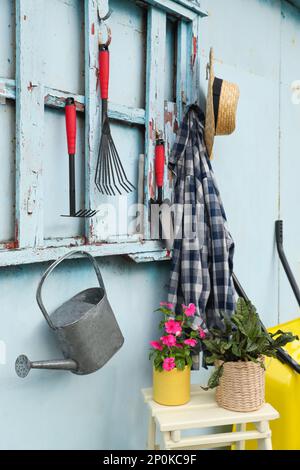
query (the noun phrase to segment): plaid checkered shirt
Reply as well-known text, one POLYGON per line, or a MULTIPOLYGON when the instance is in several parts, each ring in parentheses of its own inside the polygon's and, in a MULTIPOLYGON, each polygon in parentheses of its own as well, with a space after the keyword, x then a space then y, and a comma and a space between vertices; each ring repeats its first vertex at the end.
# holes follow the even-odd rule
POLYGON ((235 308, 235 292, 232 280, 234 245, 232 238, 226 227, 226 217, 214 175, 204 142, 203 114, 197 106, 191 106, 184 118, 178 133, 169 161, 169 167, 175 176, 174 181, 174 239, 172 263, 169 287, 168 301, 176 305, 194 303, 198 310, 198 316, 195 321, 195 326, 201 325, 206 330, 212 327, 221 327, 223 314, 231 316, 235 308))

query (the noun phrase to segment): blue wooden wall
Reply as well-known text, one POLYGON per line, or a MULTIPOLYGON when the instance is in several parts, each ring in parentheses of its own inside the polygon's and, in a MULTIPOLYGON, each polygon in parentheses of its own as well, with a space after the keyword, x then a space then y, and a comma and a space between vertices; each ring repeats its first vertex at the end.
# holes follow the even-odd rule
MULTIPOLYGON (((300 197, 300 189, 297 183, 300 107, 292 102, 292 84, 300 75, 300 67, 298 57, 300 44, 299 11, 285 1, 265 0, 250 2, 231 0, 229 12, 223 1, 212 1, 203 1, 201 5, 209 11, 209 19, 203 22, 201 48, 206 55, 209 45, 214 44, 217 62, 216 73, 238 83, 241 91, 237 123, 237 130, 233 136, 216 139, 214 168, 218 179, 233 236, 236 242, 235 271, 259 310, 264 321, 269 325, 292 318, 298 314, 298 308, 282 269, 279 265, 274 238, 274 221, 278 218, 284 219, 284 225, 286 252, 298 281, 300 277, 298 246, 300 222, 297 212, 297 203, 300 197)), ((204 82, 204 69, 202 74, 204 82)))
MULTIPOLYGON (((300 261, 298 254, 300 223, 297 212, 300 188, 298 184, 300 105, 293 105, 291 83, 300 78, 300 12, 287 2, 278 0, 202 0, 201 5, 210 15, 201 21, 199 42, 202 103, 206 91, 205 68, 209 47, 214 46, 216 59, 215 74, 238 83, 241 91, 236 133, 232 136, 216 139, 214 167, 229 220, 229 225, 236 243, 235 270, 266 324, 270 325, 298 316, 298 309, 278 262, 274 242, 274 221, 280 216, 285 220, 286 251, 298 280, 300 276, 300 261)), ((0 312, 0 351, 6 350, 5 361, 0 359, 1 404, 0 411, 0 448, 140 449, 144 448, 146 439, 146 410, 140 395, 140 388, 151 385, 151 367, 148 361, 148 343, 156 334, 156 316, 152 313, 159 300, 165 298, 169 262, 137 264, 123 257, 99 258, 110 300, 125 337, 124 348, 100 371, 87 377, 77 377, 70 373, 33 371, 25 381, 17 378, 14 371, 14 362, 17 355, 24 352, 34 359, 60 358, 60 352, 43 319, 35 301, 35 292, 40 276, 47 266, 43 263, 0 268, 1 307, 0 312)), ((36 46, 36 53, 44 60, 41 80, 49 87, 84 94, 83 2, 78 0, 43 2, 45 10, 41 22, 44 40, 36 46)), ((145 23, 141 10, 130 1, 112 0, 115 16, 113 25, 111 97, 113 101, 138 108, 144 108, 145 82, 140 77, 145 77, 145 23), (124 59, 119 43, 131 50, 130 61, 124 59)), ((63 116, 61 112, 46 108, 44 142, 45 237, 73 237, 83 233, 84 227, 76 221, 67 225, 57 217, 66 198, 65 179, 67 168, 63 116)), ((10 241, 14 236, 15 126, 15 106, 7 100, 0 108, 0 143, 2 167, 0 174, 0 241, 10 241)), ((95 284, 95 279, 87 260, 71 260, 49 280, 45 301, 51 309, 79 290, 95 284)), ((14 2, 2 0, 0 7, 0 77, 15 79, 15 58, 14 2)), ((138 127, 128 128, 115 123, 114 130, 118 144, 137 156, 144 144, 144 137, 138 127)), ((167 23, 166 76, 171 77, 173 42, 172 24, 167 23)), ((84 120, 80 117, 78 155, 84 152, 84 120)), ((206 375, 203 371, 193 373, 193 381, 203 381, 206 375)), ((174 91, 165 86, 164 98, 172 102, 174 91)), ((84 178, 79 169, 77 178, 84 178)))

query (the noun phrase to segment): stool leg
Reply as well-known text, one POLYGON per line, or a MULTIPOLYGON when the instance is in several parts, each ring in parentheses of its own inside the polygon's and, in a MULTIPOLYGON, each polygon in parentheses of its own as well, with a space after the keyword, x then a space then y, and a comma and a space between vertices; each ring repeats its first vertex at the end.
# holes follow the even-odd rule
POLYGON ((181 437, 181 433, 180 430, 175 430, 177 431, 172 431, 171 433, 171 437, 172 441, 176 443, 180 441, 181 437))
POLYGON ((261 444, 261 448, 259 445, 259 449, 262 450, 272 450, 272 441, 270 437, 268 438, 260 440, 262 441, 261 444))
POLYGON ((170 448, 168 444, 172 440, 171 437, 171 432, 167 431, 166 432, 162 432, 163 446, 163 450, 170 450, 170 448))
POLYGON ((256 424, 256 427, 259 432, 263 433, 267 433, 267 437, 258 440, 258 450, 272 450, 271 430, 270 429, 269 423, 268 421, 264 421, 256 424))
MULTIPOLYGON (((242 432, 246 431, 246 423, 236 424, 236 431, 238 432, 242 432)), ((235 445, 236 446, 236 450, 245 450, 245 441, 237 441, 235 445)))
POLYGON ((155 419, 152 416, 150 411, 148 426, 148 434, 147 449, 150 450, 155 450, 156 429, 155 419))

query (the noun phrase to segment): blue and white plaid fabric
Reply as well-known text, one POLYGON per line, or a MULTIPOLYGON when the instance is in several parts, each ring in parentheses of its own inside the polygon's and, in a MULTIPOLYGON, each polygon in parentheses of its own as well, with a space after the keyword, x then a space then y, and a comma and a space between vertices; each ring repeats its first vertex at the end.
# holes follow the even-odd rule
POLYGON ((168 301, 176 305, 194 303, 197 307, 199 316, 195 323, 207 330, 213 327, 221 327, 223 314, 231 316, 235 308, 235 292, 232 280, 234 245, 232 238, 226 227, 226 217, 218 189, 205 146, 204 137, 203 116, 199 108, 192 106, 184 117, 171 154, 169 160, 169 167, 175 175, 174 194, 174 242, 168 301))

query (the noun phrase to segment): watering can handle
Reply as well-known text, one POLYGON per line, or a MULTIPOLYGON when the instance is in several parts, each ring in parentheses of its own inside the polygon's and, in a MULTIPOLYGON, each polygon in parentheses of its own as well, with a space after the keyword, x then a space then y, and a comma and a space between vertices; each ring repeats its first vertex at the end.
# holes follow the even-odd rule
POLYGON ((99 283, 100 287, 104 289, 104 292, 106 292, 102 276, 100 271, 99 266, 95 258, 87 252, 82 250, 77 250, 68 253, 58 259, 46 270, 41 279, 37 289, 36 298, 38 304, 49 326, 53 329, 56 329, 46 309, 42 300, 42 288, 44 283, 47 278, 52 272, 60 263, 66 259, 72 257, 70 256, 81 254, 87 257, 92 263, 96 273, 99 283))

